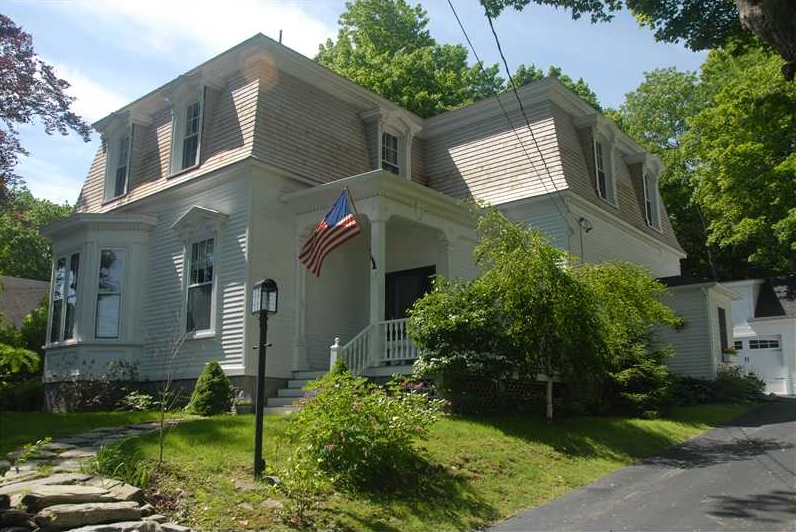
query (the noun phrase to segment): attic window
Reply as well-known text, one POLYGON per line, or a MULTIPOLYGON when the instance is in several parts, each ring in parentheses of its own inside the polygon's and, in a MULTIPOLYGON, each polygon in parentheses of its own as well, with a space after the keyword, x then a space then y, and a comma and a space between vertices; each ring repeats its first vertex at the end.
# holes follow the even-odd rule
POLYGON ((382 169, 400 175, 399 156, 398 141, 397 137, 387 132, 383 132, 382 137, 382 169))
POLYGON ((186 111, 185 130, 183 139, 182 158, 182 164, 181 168, 185 169, 190 167, 196 165, 199 141, 199 130, 200 106, 199 102, 195 102, 188 106, 186 111))
POLYGON ((174 175, 198 165, 200 160, 203 114, 204 108, 204 87, 189 86, 178 90, 173 100, 173 113, 171 159, 171 174, 174 175))
POLYGON ((607 201, 615 205, 615 188, 612 164, 611 145, 600 139, 595 139, 594 144, 595 187, 598 196, 607 201))
POLYGON ((660 210, 657 184, 657 180, 655 176, 646 172, 643 175, 643 185, 645 213, 646 224, 650 227, 660 231, 660 210))
POLYGON ((130 163, 130 151, 131 137, 129 127, 120 134, 114 136, 108 140, 108 144, 104 193, 104 200, 109 201, 124 195, 127 193, 130 163))

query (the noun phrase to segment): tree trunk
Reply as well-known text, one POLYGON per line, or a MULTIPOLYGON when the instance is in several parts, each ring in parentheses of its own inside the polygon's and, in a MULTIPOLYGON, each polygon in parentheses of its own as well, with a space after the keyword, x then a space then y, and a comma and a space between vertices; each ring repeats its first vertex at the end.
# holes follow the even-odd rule
POLYGON ((796 72, 796 2, 785 0, 778 1, 770 0, 735 0, 741 22, 743 26, 751 31, 780 54, 786 62, 782 69, 783 74, 787 80, 792 81, 796 72))
POLYGON ((553 417, 553 380, 552 373, 547 375, 546 392, 546 418, 548 423, 552 423, 553 417))

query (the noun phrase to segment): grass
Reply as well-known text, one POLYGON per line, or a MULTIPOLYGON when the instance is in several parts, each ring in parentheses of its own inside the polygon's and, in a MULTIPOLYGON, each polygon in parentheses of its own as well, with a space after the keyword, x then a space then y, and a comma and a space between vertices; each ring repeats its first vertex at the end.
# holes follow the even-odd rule
POLYGON ((34 442, 48 436, 55 439, 89 431, 95 428, 119 426, 157 420, 157 412, 104 412, 55 414, 39 412, 0 412, 0 459, 4 458, 7 453, 20 448, 25 444, 34 442))
MULTIPOLYGON (((312 515, 318 528, 366 530, 472 530, 555 498, 645 456, 651 455, 748 411, 750 405, 705 405, 675 409, 667 419, 649 420, 609 417, 576 417, 559 420, 552 424, 521 414, 479 418, 446 418, 433 427, 429 441, 419 443, 415 479, 408 470, 401 488, 389 493, 367 492, 334 492, 327 495, 312 515)), ((167 462, 156 474, 160 495, 181 494, 170 499, 172 517, 199 529, 260 529, 287 528, 276 512, 259 504, 268 497, 283 499, 277 492, 238 491, 233 481, 251 478, 254 416, 222 416, 182 423, 169 435, 165 455, 167 462)), ((270 465, 286 456, 286 450, 277 448, 277 439, 286 426, 286 417, 268 417, 265 422, 265 457, 270 465)), ((154 461, 157 455, 157 439, 151 435, 125 442, 125 450, 154 461)))

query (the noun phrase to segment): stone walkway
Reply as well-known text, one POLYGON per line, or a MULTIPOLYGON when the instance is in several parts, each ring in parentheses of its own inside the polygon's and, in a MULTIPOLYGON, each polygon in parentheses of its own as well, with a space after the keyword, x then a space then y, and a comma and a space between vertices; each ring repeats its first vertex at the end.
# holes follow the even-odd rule
POLYGON ((42 446, 33 456, 17 467, 10 467, 0 478, 0 528, 5 532, 55 531, 106 532, 190 532, 191 528, 168 522, 165 516, 155 514, 154 508, 144 502, 144 492, 140 489, 117 480, 81 473, 81 465, 84 460, 93 458, 100 447, 159 429, 158 423, 152 422, 126 426, 95 429, 89 432, 59 439, 42 446), (42 466, 47 466, 48 475, 42 472, 42 466))

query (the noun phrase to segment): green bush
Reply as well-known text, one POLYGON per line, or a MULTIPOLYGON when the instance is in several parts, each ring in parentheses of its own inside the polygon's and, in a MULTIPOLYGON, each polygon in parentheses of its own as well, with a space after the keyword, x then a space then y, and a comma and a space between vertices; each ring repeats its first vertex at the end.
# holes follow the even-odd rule
POLYGON ((429 399, 427 395, 419 391, 408 391, 399 384, 392 384, 384 388, 368 383, 366 379, 354 377, 340 359, 331 372, 308 386, 317 393, 306 399, 301 409, 290 417, 284 437, 288 446, 295 450, 290 462, 294 469, 305 470, 310 474, 318 470, 330 476, 333 482, 344 485, 360 486, 377 483, 384 489, 386 479, 404 477, 414 455, 413 440, 427 437, 429 427, 438 419, 442 406, 442 401, 429 399))
POLYGON ((122 398, 119 405, 122 410, 133 411, 147 411, 154 410, 157 405, 156 399, 150 394, 140 391, 133 391, 122 398))
POLYGON ((754 374, 743 375, 739 366, 728 366, 719 369, 715 383, 715 397, 718 402, 752 401, 761 399, 764 395, 765 383, 754 374))
POLYGON ((197 381, 189 403, 187 409, 192 412, 204 416, 211 416, 229 411, 232 397, 232 384, 217 361, 210 361, 205 368, 197 381))
POLYGON ((679 376, 674 375, 670 393, 674 405, 684 406, 711 403, 716 401, 716 388, 715 381, 711 380, 691 377, 679 376))
POLYGON ((0 410, 11 411, 38 411, 42 410, 44 403, 44 389, 43 384, 40 378, 35 377, 27 380, 11 382, 0 382, 0 410))

